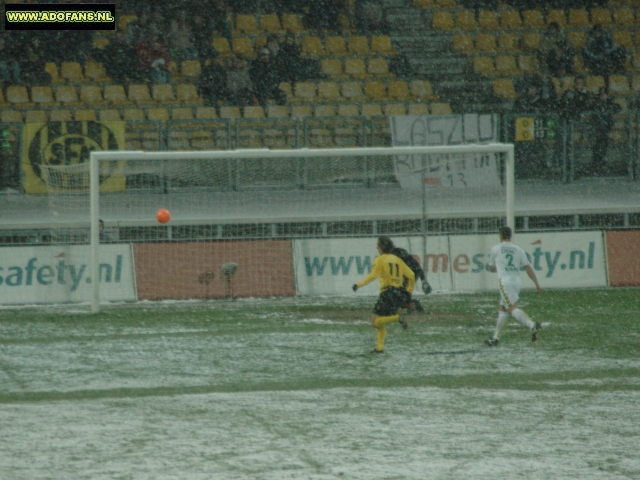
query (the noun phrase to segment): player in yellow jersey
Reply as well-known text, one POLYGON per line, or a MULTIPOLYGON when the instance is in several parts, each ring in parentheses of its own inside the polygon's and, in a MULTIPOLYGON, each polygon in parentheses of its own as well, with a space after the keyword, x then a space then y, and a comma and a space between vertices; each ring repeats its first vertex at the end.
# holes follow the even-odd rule
POLYGON ((383 236, 378 239, 377 248, 380 255, 375 259, 370 274, 352 287, 354 291, 378 278, 380 283, 380 292, 371 321, 373 327, 377 329, 377 346, 371 353, 383 353, 386 335, 386 325, 398 321, 406 331, 408 324, 398 311, 406 302, 405 288, 410 294, 415 286, 415 274, 400 258, 392 254, 395 245, 388 236, 383 236))

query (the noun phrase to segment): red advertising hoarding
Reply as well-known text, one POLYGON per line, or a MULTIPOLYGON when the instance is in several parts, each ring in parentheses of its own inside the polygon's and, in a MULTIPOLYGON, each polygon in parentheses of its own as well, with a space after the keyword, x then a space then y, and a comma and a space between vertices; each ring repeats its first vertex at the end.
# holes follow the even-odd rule
POLYGON ((640 286, 640 230, 625 230, 623 231, 606 231, 607 262, 608 266, 609 286, 640 286))
POLYGON ((295 295, 295 283, 292 257, 291 242, 287 240, 257 240, 253 241, 177 242, 134 244, 135 269, 138 298, 143 300, 226 298, 230 293, 235 297, 252 297, 291 296, 295 295), (232 274, 224 274, 223 265, 236 264, 238 269, 232 274))

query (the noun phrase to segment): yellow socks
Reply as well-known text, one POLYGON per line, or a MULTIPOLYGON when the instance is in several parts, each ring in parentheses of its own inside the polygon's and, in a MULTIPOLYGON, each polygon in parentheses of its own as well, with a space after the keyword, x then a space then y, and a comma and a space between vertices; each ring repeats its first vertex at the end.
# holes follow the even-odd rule
POLYGON ((383 317, 378 317, 375 321, 375 325, 377 329, 377 345, 376 349, 380 351, 384 350, 385 341, 386 335, 386 326, 387 324, 399 321, 400 315, 396 314, 391 316, 383 317))

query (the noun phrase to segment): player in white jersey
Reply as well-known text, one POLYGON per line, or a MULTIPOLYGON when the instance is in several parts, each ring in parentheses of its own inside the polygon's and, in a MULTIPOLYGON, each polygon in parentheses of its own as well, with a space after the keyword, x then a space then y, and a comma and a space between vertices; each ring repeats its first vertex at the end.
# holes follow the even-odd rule
POLYGON ((512 232, 511 227, 504 227, 500 230, 499 237, 501 243, 493 247, 490 253, 489 264, 491 272, 497 272, 499 281, 500 298, 498 318, 493 338, 484 341, 489 346, 497 346, 499 342, 499 334, 505 323, 509 314, 530 330, 532 334, 532 341, 536 342, 538 330, 542 327, 540 323, 534 323, 525 312, 518 308, 518 304, 521 287, 520 268, 524 268, 531 280, 535 283, 538 293, 542 291, 535 273, 523 250, 511 242, 512 232))

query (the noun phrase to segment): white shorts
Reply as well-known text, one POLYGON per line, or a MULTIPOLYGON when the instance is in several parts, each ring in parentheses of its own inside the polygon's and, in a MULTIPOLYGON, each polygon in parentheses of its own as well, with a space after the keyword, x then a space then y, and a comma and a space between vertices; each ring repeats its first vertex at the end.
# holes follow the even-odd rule
POLYGON ((519 296, 522 286, 521 278, 519 277, 504 277, 499 280, 500 304, 507 309, 511 308, 512 305, 519 301, 519 296))

